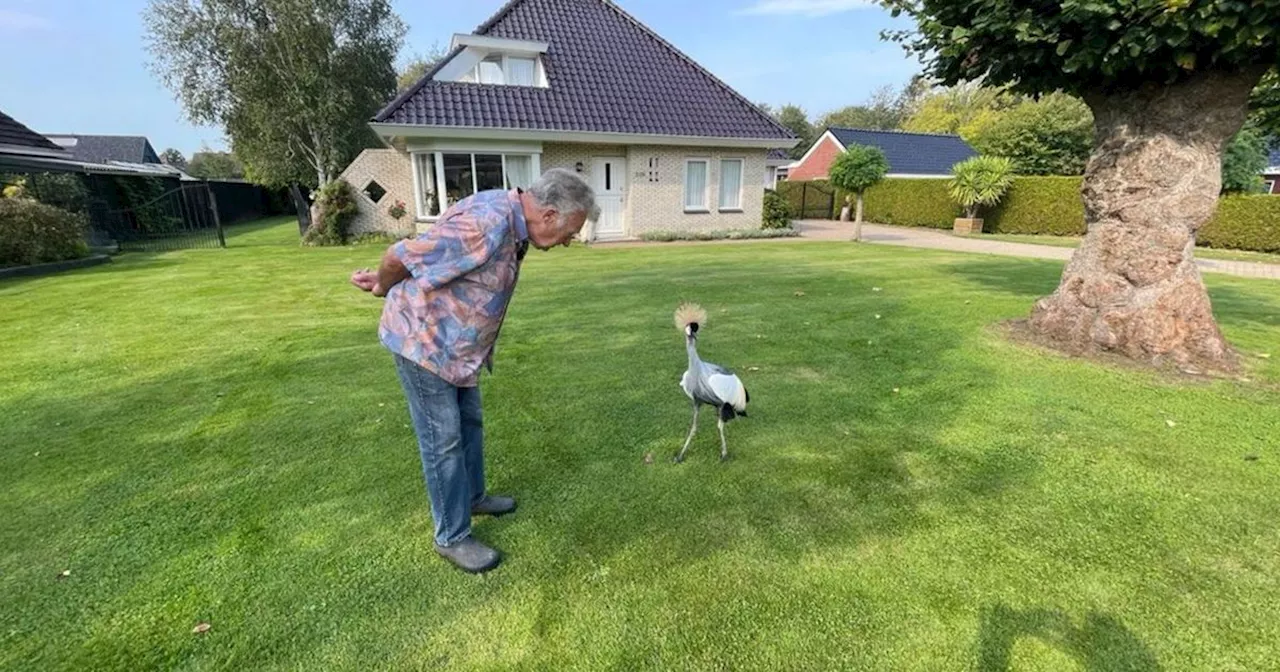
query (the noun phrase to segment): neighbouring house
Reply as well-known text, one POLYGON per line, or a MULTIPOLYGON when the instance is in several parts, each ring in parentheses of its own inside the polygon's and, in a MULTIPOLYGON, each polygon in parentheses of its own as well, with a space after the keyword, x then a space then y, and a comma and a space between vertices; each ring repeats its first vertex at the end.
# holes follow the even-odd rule
POLYGON ((766 157, 765 187, 769 189, 775 189, 779 181, 785 181, 787 177, 789 165, 793 162, 786 149, 771 149, 766 157))
POLYGON ((390 102, 369 124, 388 147, 364 152, 341 175, 359 192, 360 210, 352 230, 422 231, 454 202, 480 190, 526 186, 544 171, 556 167, 577 171, 594 186, 602 209, 601 219, 582 235, 588 239, 629 239, 654 230, 699 230, 759 228, 764 187, 773 183, 768 165, 771 150, 789 148, 798 141, 790 131, 609 0, 511 0, 471 34, 454 35, 449 54, 417 83, 390 102), (408 215, 395 221, 388 212, 398 199, 407 205, 408 215))
POLYGON ((826 179, 830 167, 837 156, 853 145, 864 145, 878 147, 884 152, 889 165, 888 177, 919 178, 950 177, 953 164, 978 155, 975 151, 957 135, 916 133, 831 127, 822 134, 798 161, 790 165, 786 178, 793 181, 826 179))
POLYGON ((46 168, 59 165, 70 158, 64 150, 43 136, 33 131, 10 116, 0 112, 0 171, 21 171, 46 168))
POLYGON ((47 138, 67 151, 74 160, 98 164, 107 164, 114 161, 133 164, 161 164, 160 158, 146 137, 138 136, 93 135, 73 134, 45 134, 47 138))
POLYGON ((1271 194, 1280 194, 1280 149, 1270 151, 1268 159, 1268 166, 1263 172, 1263 178, 1266 193, 1271 194))

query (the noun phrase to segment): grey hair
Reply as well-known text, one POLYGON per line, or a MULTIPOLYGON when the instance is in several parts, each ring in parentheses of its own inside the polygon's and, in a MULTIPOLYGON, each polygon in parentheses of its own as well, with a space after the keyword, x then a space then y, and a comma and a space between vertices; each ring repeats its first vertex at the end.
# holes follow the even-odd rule
POLYGON ((538 205, 555 209, 560 215, 560 225, 562 229, 568 215, 579 212, 584 212, 589 223, 597 221, 600 215, 600 209, 596 203, 595 195, 592 189, 583 179, 573 172, 562 168, 556 168, 547 171, 527 189, 538 205))

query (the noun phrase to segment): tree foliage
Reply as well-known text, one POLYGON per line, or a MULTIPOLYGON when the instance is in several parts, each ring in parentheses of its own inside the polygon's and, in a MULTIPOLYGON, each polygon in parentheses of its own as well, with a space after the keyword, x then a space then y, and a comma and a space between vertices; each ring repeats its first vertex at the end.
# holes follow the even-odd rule
POLYGON ((950 195, 954 202, 964 210, 968 218, 977 218, 979 207, 992 207, 998 204, 1013 182, 1014 173, 1012 161, 1004 157, 990 156, 980 156, 970 158, 955 165, 952 170, 953 176, 948 185, 950 195))
POLYGON ((895 17, 905 13, 916 21, 916 31, 887 31, 886 36, 900 42, 927 65, 928 74, 947 85, 984 78, 993 85, 1009 85, 1028 93, 1046 93, 1060 90, 1076 94, 1128 90, 1145 83, 1172 83, 1184 80, 1192 73, 1272 67, 1280 60, 1280 0, 1213 2, 1206 0, 1126 0, 1111 2, 1075 0, 1032 4, 1015 0, 881 0, 895 17))
POLYGON ((807 115, 803 109, 793 104, 786 104, 775 113, 775 119, 801 139, 789 152, 791 159, 800 159, 816 139, 817 131, 809 121, 807 115))
POLYGON ((438 42, 432 44, 425 54, 414 54, 400 70, 397 76, 397 91, 402 92, 414 86, 428 72, 444 59, 447 53, 438 42))
POLYGON ((850 146, 836 158, 829 170, 828 179, 830 184, 848 192, 859 193, 863 192, 883 179, 889 168, 887 160, 882 150, 877 147, 856 144, 850 146))
POLYGON ((1280 71, 1273 69, 1264 76, 1259 84, 1254 90, 1250 100, 1251 122, 1259 131, 1275 140, 1280 141, 1280 71))
POLYGON ((160 155, 161 162, 172 167, 185 171, 188 166, 188 163, 184 155, 178 150, 174 148, 167 148, 160 155))
POLYGON ((1265 141, 1256 129, 1246 126, 1232 138, 1223 155, 1222 172, 1222 192, 1227 193, 1249 193, 1262 191, 1263 183, 1261 172, 1267 167, 1268 149, 1265 141))
POLYGON ((152 0, 145 16, 148 43, 156 73, 177 96, 192 122, 222 125, 249 178, 272 187, 298 183, 314 186, 328 181, 360 151, 375 140, 365 123, 395 92, 396 74, 392 64, 406 29, 386 0, 152 0))
POLYGON ((913 113, 927 87, 923 79, 915 78, 900 91, 890 86, 884 86, 876 89, 864 104, 851 105, 829 112, 822 117, 817 125, 819 129, 838 127, 880 130, 893 130, 901 128, 903 124, 913 113))
POLYGON ((245 175, 243 166, 232 153, 205 150, 194 153, 185 172, 194 177, 207 180, 232 179, 243 179, 245 175))

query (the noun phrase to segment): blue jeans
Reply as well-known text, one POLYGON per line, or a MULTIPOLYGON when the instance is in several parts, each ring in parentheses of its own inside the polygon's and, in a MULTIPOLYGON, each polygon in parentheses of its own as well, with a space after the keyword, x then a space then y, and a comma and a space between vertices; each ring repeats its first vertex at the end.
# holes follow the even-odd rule
POLYGON ((484 497, 483 427, 480 391, 478 387, 456 387, 410 360, 394 354, 398 374, 405 392, 418 443, 435 529, 435 542, 443 547, 451 545, 471 535, 471 506, 484 497))

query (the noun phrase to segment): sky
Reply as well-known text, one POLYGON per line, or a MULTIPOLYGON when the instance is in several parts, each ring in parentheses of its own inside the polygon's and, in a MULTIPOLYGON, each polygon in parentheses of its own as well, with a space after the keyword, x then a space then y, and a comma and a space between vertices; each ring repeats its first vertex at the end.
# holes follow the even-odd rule
MULTIPOLYGON (((220 128, 191 125, 175 100, 149 69, 141 16, 148 0, 0 0, 0 110, 40 133, 147 135, 158 152, 173 146, 188 156, 205 146, 218 150, 226 147, 220 128)), ((883 85, 903 86, 920 67, 896 45, 879 41, 880 30, 910 26, 867 0, 617 0, 619 5, 749 99, 774 105, 797 103, 814 117, 841 106, 863 102, 874 89, 883 85)), ((401 59, 427 51, 434 42, 446 47, 453 33, 469 33, 495 11, 505 0, 393 0, 394 8, 409 28, 401 59)))

